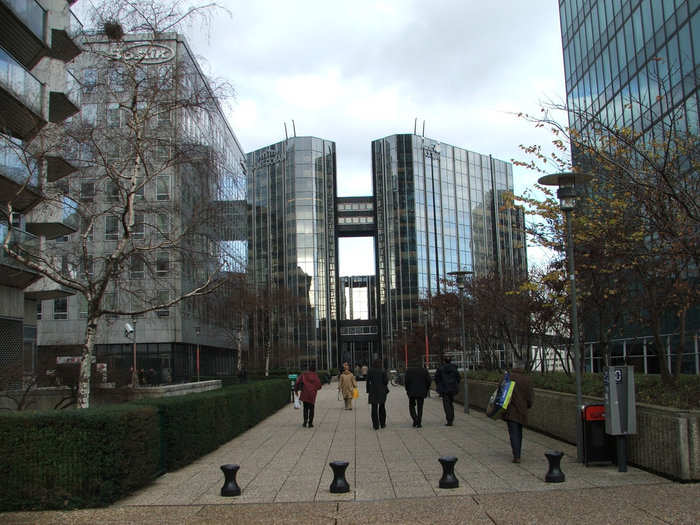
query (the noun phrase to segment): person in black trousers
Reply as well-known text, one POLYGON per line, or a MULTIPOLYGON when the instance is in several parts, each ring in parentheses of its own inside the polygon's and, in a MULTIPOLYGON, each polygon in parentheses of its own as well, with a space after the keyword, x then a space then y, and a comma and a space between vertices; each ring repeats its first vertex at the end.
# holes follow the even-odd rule
POLYGON ((413 427, 418 428, 422 428, 422 417, 424 400, 428 395, 432 381, 428 370, 418 362, 409 367, 406 371, 405 376, 405 389, 409 399, 409 412, 413 421, 413 427))
POLYGON ((373 363, 373 367, 368 371, 366 379, 366 391, 368 395, 368 402, 371 406, 371 415, 374 430, 386 427, 386 413, 385 404, 388 391, 388 376, 383 368, 381 359, 375 359, 373 363))
POLYGON ((443 357, 443 363, 437 370, 435 375, 436 391, 442 398, 444 410, 447 422, 445 426, 452 426, 454 418, 453 398, 459 391, 459 385, 461 377, 456 366, 451 363, 450 357, 443 357))

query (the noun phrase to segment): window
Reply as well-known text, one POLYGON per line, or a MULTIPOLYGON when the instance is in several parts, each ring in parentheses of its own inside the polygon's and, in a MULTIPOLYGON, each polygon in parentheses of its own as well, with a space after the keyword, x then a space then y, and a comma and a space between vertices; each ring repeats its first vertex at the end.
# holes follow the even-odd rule
POLYGON ((94 259, 92 254, 88 254, 86 260, 81 264, 80 271, 80 275, 83 279, 89 277, 93 275, 94 263, 94 259))
MULTIPOLYGON (((104 310, 118 310, 118 296, 116 292, 106 292, 104 298, 104 310)), ((105 316, 106 319, 116 319, 119 315, 115 313, 106 313, 105 316)))
POLYGON ((95 192, 95 185, 93 181, 83 180, 81 181, 80 198, 80 202, 86 203, 87 202, 94 202, 95 192))
POLYGON ((158 175, 156 182, 156 199, 159 201, 166 201, 170 200, 170 175, 158 175))
POLYGON ((171 115, 168 109, 164 107, 160 107, 157 117, 157 125, 161 127, 166 126, 170 126, 171 122, 171 115))
POLYGON ((105 156, 107 161, 111 162, 115 162, 119 160, 120 151, 119 142, 111 142, 106 146, 105 156))
POLYGON ((119 187, 117 183, 111 180, 106 183, 106 198, 108 202, 112 202, 119 201, 120 197, 119 191, 119 187))
POLYGON ((42 320, 43 301, 37 301, 37 320, 42 320))
POLYGON ((75 267, 72 263, 68 255, 62 255, 61 258, 61 275, 66 278, 71 279, 75 279, 77 276, 77 272, 75 267))
POLYGON ((144 277, 145 273, 145 264, 143 258, 138 254, 132 254, 130 260, 130 279, 140 279, 144 277))
POLYGON ((156 160, 162 163, 167 163, 170 158, 170 144, 166 141, 161 141, 156 146, 156 160))
POLYGON ((53 316, 55 320, 63 320, 67 319, 68 315, 68 304, 67 297, 62 297, 54 299, 54 312, 53 316))
POLYGON ((132 230, 133 238, 136 239, 145 239, 145 223, 146 219, 144 213, 135 213, 134 218, 134 222, 132 230))
MULTIPOLYGON (((131 311, 135 311, 144 309, 145 305, 144 295, 143 292, 136 291, 131 294, 130 305, 131 311)), ((141 318, 145 317, 143 313, 137 314, 131 314, 133 319, 141 318)))
POLYGON ((86 319, 88 311, 87 302, 86 298, 81 293, 78 297, 79 314, 79 318, 84 319, 86 319))
POLYGON ((113 127, 121 127, 121 110, 118 103, 109 103, 107 109, 107 122, 108 126, 113 127))
POLYGON ((80 112, 82 119, 83 123, 93 125, 96 123, 97 118, 97 104, 83 104, 81 108, 81 112, 80 112))
POLYGON ((143 200, 145 193, 145 187, 144 178, 140 176, 136 177, 134 195, 136 200, 143 200))
POLYGON ((113 215, 106 216, 105 231, 105 240, 117 240, 119 232, 119 224, 118 217, 113 215))
POLYGON ((160 277, 164 277, 169 275, 170 271, 170 261, 169 252, 165 251, 160 251, 156 253, 156 275, 160 277))
MULTIPOLYGON (((159 305, 165 304, 170 301, 170 296, 169 291, 165 290, 160 290, 157 294, 157 301, 159 305)), ((155 310, 155 312, 157 317, 170 317, 170 307, 162 307, 155 310)))
POLYGON ((94 93, 96 88, 98 75, 97 74, 97 70, 92 68, 88 68, 83 70, 83 93, 94 93))
POLYGON ((109 84, 111 89, 115 92, 119 92, 123 91, 124 87, 124 72, 123 68, 119 67, 109 69, 109 84))
POLYGON ((169 218, 168 214, 161 213, 157 214, 156 221, 156 225, 158 232, 163 236, 168 236, 170 227, 169 224, 169 218))

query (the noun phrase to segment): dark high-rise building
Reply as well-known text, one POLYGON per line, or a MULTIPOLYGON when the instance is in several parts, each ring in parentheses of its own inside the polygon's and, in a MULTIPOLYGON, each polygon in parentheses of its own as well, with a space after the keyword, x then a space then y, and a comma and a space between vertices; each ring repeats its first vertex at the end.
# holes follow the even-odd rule
MULTIPOLYGON (((590 117, 612 128, 627 127, 648 137, 664 139, 660 131, 673 129, 678 134, 698 135, 700 131, 699 106, 700 52, 700 2, 696 0, 560 0, 559 4, 570 127, 585 134, 590 117)), ((649 346, 656 344, 648 331, 628 322, 618 340, 613 341, 612 364, 635 363, 640 372, 658 372, 656 357, 649 346)), ((698 348, 697 337, 700 318, 698 306, 689 308, 685 321, 687 348, 682 365, 684 370, 698 372, 698 348)), ((665 351, 678 344, 679 323, 670 316, 661 319, 665 351)), ((595 370, 603 360, 596 350, 597 342, 590 335, 584 357, 585 366, 595 370)), ((696 269, 690 279, 698 279, 696 269)))
POLYGON ((314 137, 294 137, 247 154, 248 180, 247 198, 249 209, 248 260, 260 298, 267 295, 274 306, 265 317, 255 316, 251 340, 253 354, 262 355, 269 342, 279 355, 271 356, 275 363, 297 366, 300 361, 313 362, 320 368, 335 366, 336 333, 334 323, 336 316, 336 247, 335 224, 336 166, 335 143, 314 137))
POLYGON ((559 0, 566 83, 566 91, 572 127, 580 129, 586 125, 575 116, 576 110, 584 109, 610 125, 627 126, 639 131, 647 131, 656 124, 653 118, 662 119, 678 108, 688 116, 681 123, 691 132, 698 134, 698 79, 700 75, 700 3, 696 0, 559 0), (640 103, 630 105, 630 100, 640 103))
POLYGON ((390 341, 393 334, 409 325, 420 324, 419 300, 442 292, 449 272, 463 270, 503 277, 525 276, 527 271, 523 210, 504 207, 503 194, 513 191, 512 164, 417 135, 405 134, 386 137, 372 142, 372 159, 376 217, 377 286, 380 299, 380 316, 383 341, 390 341))

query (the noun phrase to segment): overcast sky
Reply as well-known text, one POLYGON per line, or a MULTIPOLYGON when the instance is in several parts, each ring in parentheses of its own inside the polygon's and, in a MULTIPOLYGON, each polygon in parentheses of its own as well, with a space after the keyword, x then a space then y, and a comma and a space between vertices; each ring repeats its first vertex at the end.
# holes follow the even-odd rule
MULTIPOLYGON (((336 142, 339 196, 371 195, 371 141, 397 133, 412 133, 417 118, 417 131, 433 139, 504 160, 525 159, 518 146, 522 144, 545 144, 551 138, 515 116, 518 112, 538 112, 540 99, 564 99, 564 76, 557 0, 314 0, 222 0, 232 16, 217 16, 207 35, 187 35, 194 52, 205 59, 204 70, 212 77, 224 77, 232 83, 237 93, 228 110, 229 121, 245 151, 251 151, 285 139, 284 123, 292 136, 292 119, 298 136, 315 136, 336 142)), ((350 244, 344 242, 341 252, 341 274, 373 273, 370 257, 353 257, 352 269, 344 253, 350 244)), ((516 167, 514 173, 516 194, 535 183, 537 175, 516 167)))

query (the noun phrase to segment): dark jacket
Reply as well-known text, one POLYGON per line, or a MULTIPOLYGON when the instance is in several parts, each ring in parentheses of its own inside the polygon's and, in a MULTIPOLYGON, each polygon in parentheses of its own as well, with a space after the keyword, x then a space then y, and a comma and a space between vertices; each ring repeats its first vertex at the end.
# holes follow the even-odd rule
POLYGON ((315 404, 317 392, 322 388, 321 382, 316 372, 306 371, 298 377, 295 383, 295 391, 300 392, 299 398, 301 402, 305 402, 315 404))
POLYGON ((459 385, 461 377, 456 366, 451 363, 440 365, 435 375, 436 390, 439 395, 449 394, 454 395, 459 392, 459 385))
POLYGON ((527 410, 532 406, 534 398, 534 390, 530 379, 519 370, 514 370, 510 372, 510 379, 515 382, 515 387, 508 407, 503 414, 503 419, 516 422, 527 426, 527 410))
POLYGON ((407 369, 405 375, 405 389, 409 397, 422 398, 427 397, 432 381, 428 370, 421 366, 412 366, 407 369))
POLYGON ((385 404, 388 390, 388 377, 383 368, 377 367, 369 369, 366 379, 366 391, 368 395, 368 404, 385 404))

